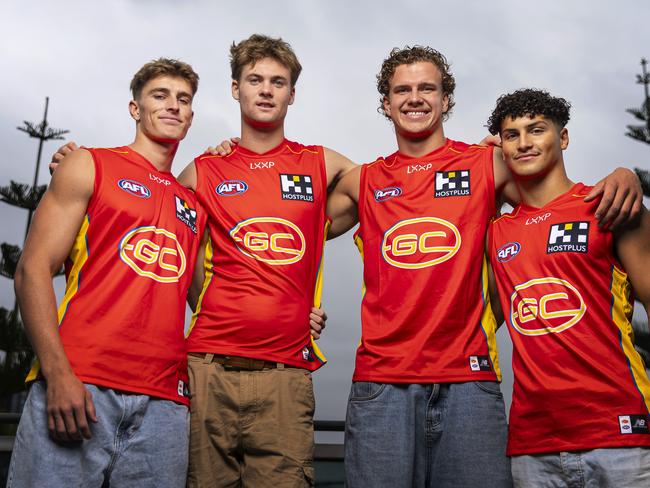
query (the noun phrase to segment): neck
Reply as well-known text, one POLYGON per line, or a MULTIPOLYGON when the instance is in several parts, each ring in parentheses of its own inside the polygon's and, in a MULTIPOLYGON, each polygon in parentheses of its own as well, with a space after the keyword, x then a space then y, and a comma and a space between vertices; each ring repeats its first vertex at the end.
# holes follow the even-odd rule
POLYGON ((550 172, 546 175, 541 177, 528 179, 517 179, 517 184, 520 194, 522 203, 532 207, 541 208, 557 197, 567 192, 575 183, 568 178, 563 164, 558 164, 555 169, 550 172))
POLYGON ((284 139, 284 125, 282 124, 276 127, 255 127, 242 120, 241 127, 241 139, 239 144, 243 147, 249 150, 259 154, 266 152, 278 146, 284 139))
POLYGON ((166 142, 155 141, 138 132, 134 142, 127 147, 129 147, 143 156, 161 172, 171 172, 172 163, 180 141, 166 142))
POLYGON ((430 134, 419 137, 410 135, 408 136, 398 133, 396 134, 398 147, 399 152, 405 155, 413 157, 421 157, 441 147, 445 144, 445 137, 443 129, 441 125, 437 130, 430 134))

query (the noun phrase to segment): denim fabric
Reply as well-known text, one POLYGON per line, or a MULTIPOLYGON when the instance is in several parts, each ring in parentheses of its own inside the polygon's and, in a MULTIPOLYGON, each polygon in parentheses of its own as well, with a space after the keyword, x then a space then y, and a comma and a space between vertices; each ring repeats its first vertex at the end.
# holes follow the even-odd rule
POLYGON ((650 448, 632 447, 630 448, 604 448, 585 451, 579 451, 534 455, 522 455, 512 457, 512 470, 515 486, 522 488, 650 488, 650 448))
POLYGON ((22 488, 29 487, 96 487, 109 486, 113 488, 130 487, 183 488, 186 480, 188 442, 188 408, 168 400, 157 399, 148 396, 122 393, 92 385, 85 385, 92 394, 98 421, 91 424, 92 439, 61 444, 50 439, 47 428, 46 399, 46 384, 40 381, 34 383, 29 393, 17 432, 8 478, 8 487, 22 488))
POLYGON ((509 461, 506 455, 507 429, 504 402, 497 382, 473 382, 453 384, 386 384, 355 382, 352 387, 348 404, 345 440, 346 487, 428 487, 485 487, 496 488, 512 486, 509 461))

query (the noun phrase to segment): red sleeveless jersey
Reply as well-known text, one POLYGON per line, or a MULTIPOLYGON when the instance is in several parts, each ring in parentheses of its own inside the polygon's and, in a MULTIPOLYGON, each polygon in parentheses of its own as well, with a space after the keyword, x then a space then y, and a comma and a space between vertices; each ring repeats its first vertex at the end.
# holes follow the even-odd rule
POLYGON ((279 146, 263 154, 256 154, 238 145, 230 155, 224 157, 205 155, 195 159, 197 175, 197 195, 209 215, 209 242, 206 248, 205 268, 206 277, 188 337, 188 351, 247 357, 279 362, 312 370, 321 366, 325 360, 310 338, 309 314, 312 303, 320 304, 319 276, 324 242, 326 182, 323 148, 319 146, 306 146, 285 140, 279 146))
POLYGON ((612 233, 599 229, 594 214, 598 202, 586 203, 582 200, 591 188, 578 184, 540 209, 521 205, 491 224, 489 243, 490 258, 497 281, 500 299, 513 343, 513 368, 515 380, 510 418, 508 455, 515 455, 627 446, 650 446, 649 414, 650 402, 650 384, 642 360, 633 347, 633 332, 629 321, 632 313, 631 288, 625 272, 615 258, 612 233))
POLYGON ((423 157, 413 158, 397 153, 362 167, 359 200, 359 226, 355 239, 363 257, 365 290, 362 305, 362 337, 357 352, 354 380, 394 383, 442 383, 498 379, 500 375, 496 353, 495 321, 489 305, 484 249, 484 241, 489 221, 494 216, 495 206, 492 149, 446 140, 445 145, 423 157))
MULTIPOLYGON (((128 147, 109 149, 86 149, 91 153, 95 168, 94 190, 87 209, 87 213, 66 263, 67 284, 65 294, 59 309, 59 330, 66 354, 77 377, 84 382, 100 386, 167 399, 186 404, 187 365, 184 335, 185 300, 205 220, 204 212, 198 208, 195 195, 177 182, 171 173, 159 171, 143 157, 128 147)), ((37 364, 27 380, 36 378, 37 364)))

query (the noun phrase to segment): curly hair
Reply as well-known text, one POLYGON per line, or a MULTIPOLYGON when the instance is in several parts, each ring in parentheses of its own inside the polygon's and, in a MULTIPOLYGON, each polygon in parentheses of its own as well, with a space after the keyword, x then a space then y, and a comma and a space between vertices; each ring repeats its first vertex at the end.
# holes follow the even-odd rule
POLYGON ((301 72, 302 67, 295 53, 290 45, 281 38, 272 38, 268 36, 260 34, 253 34, 248 38, 236 44, 233 42, 230 51, 230 61, 232 80, 239 80, 244 66, 255 63, 265 58, 269 58, 273 59, 290 70, 291 86, 295 86, 301 72))
POLYGON ((570 110, 571 104, 563 98, 555 97, 542 89, 521 89, 509 94, 501 95, 497 101, 496 106, 489 118, 487 123, 489 132, 493 134, 500 133, 503 121, 508 117, 515 118, 527 116, 533 117, 539 115, 543 116, 552 121, 560 128, 565 127, 570 118, 570 110))
POLYGON ((415 45, 402 48, 393 48, 387 58, 383 61, 381 69, 377 77, 377 88, 380 94, 380 104, 377 111, 390 120, 383 107, 384 99, 388 97, 390 88, 390 81, 399 65, 409 65, 418 62, 431 62, 438 68, 441 74, 443 95, 448 96, 448 106, 447 110, 443 115, 443 120, 447 120, 455 104, 453 95, 456 84, 454 77, 450 70, 450 65, 444 55, 431 47, 415 45))
POLYGON ((195 95, 198 89, 199 77, 189 64, 175 59, 165 58, 159 58, 143 65, 134 76, 130 84, 130 89, 132 93, 134 100, 138 99, 145 84, 151 80, 161 76, 168 76, 177 77, 183 79, 189 83, 192 89, 192 95, 195 95))

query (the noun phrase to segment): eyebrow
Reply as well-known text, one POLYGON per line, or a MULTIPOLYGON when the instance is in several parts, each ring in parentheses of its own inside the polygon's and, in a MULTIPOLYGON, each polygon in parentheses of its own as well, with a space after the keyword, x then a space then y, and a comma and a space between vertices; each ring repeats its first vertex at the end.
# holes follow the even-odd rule
MULTIPOLYGON (((167 95, 171 95, 171 91, 167 88, 161 87, 153 87, 149 92, 150 94, 158 92, 163 93, 167 95)), ((182 92, 178 92, 178 97, 183 97, 185 96, 191 98, 189 99, 193 99, 193 95, 191 93, 184 91, 180 91, 182 92)))

